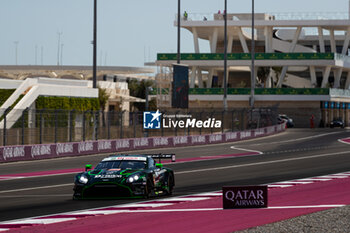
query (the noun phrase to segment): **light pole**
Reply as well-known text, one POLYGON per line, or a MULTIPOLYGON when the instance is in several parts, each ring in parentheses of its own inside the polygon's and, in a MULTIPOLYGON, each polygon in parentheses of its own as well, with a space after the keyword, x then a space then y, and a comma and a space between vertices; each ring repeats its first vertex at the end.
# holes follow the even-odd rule
POLYGON ((37 51, 38 47, 39 46, 35 45, 35 65, 37 65, 37 51))
POLYGON ((178 0, 178 8, 177 23, 177 64, 180 64, 180 12, 181 14, 180 1, 182 0, 178 0))
POLYGON ((251 43, 251 92, 249 102, 251 108, 255 107, 254 106, 255 86, 255 49, 254 30, 254 17, 255 19, 254 12, 254 0, 252 0, 252 29, 251 38, 252 36, 251 43))
POLYGON ((64 44, 62 42, 61 46, 60 55, 60 64, 63 65, 63 48, 64 44))
POLYGON ((43 58, 44 48, 45 47, 41 46, 41 65, 43 65, 43 58))
POLYGON ((227 0, 225 0, 224 13, 224 81, 224 94, 223 101, 224 111, 227 111, 228 106, 227 105, 227 0))
POLYGON ((145 91, 145 97, 146 95, 145 102, 145 111, 148 111, 149 109, 149 94, 150 90, 152 93, 153 89, 153 88, 149 86, 146 86, 145 91))
POLYGON ((57 58, 57 66, 61 65, 60 64, 60 45, 61 47, 60 42, 60 38, 62 34, 62 32, 59 32, 57 33, 58 37, 58 43, 57 58))
POLYGON ((94 0, 94 7, 93 30, 93 88, 97 88, 96 82, 97 76, 96 78, 97 68, 97 48, 97 0, 94 0))

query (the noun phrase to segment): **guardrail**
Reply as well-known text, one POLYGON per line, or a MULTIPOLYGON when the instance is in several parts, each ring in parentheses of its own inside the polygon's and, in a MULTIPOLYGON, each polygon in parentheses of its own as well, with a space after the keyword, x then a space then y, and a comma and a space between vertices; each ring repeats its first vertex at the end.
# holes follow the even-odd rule
POLYGON ((0 147, 0 163, 19 161, 23 161, 44 159, 86 155, 102 153, 119 153, 124 151, 153 149, 158 148, 169 148, 191 146, 213 144, 231 142, 255 138, 269 135, 284 131, 285 129, 285 122, 283 124, 256 129, 248 130, 237 132, 230 132, 214 134, 185 136, 163 137, 141 138, 134 138, 110 140, 103 140, 67 143, 45 144, 24 145, 14 146, 8 146, 0 147))

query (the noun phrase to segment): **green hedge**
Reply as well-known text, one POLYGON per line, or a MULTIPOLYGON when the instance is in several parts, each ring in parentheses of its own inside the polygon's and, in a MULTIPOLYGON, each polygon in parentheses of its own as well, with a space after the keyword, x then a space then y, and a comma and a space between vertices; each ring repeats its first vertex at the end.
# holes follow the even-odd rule
POLYGON ((51 97, 39 96, 36 100, 36 109, 54 109, 71 110, 84 111, 89 110, 93 110, 95 111, 100 109, 99 102, 98 98, 86 98, 64 97, 51 97))
POLYGON ((0 106, 2 106, 2 105, 12 94, 15 90, 16 89, 0 89, 0 106))
MULTIPOLYGON (((40 127, 40 118, 42 113, 44 127, 55 127, 56 114, 58 119, 58 127, 68 127, 69 111, 74 110, 72 117, 75 119, 77 113, 85 111, 92 111, 96 111, 100 109, 99 102, 98 98, 87 98, 65 97, 54 97, 40 96, 35 100, 36 110, 36 127, 40 127), (40 110, 44 110, 41 113, 40 110)), ((22 127, 22 117, 20 117, 14 125, 14 128, 22 127)), ((28 127, 28 112, 24 112, 24 119, 25 127, 28 127)), ((21 95, 14 103, 11 107, 12 107, 22 99, 24 95, 21 95)), ((87 120, 92 117, 91 112, 85 114, 87 120)), ((73 123, 74 126, 74 120, 73 123)))
MULTIPOLYGON (((36 100, 36 110, 43 110, 43 112, 37 111, 36 118, 36 123, 37 127, 40 127, 40 117, 42 113, 43 125, 45 127, 55 127, 56 116, 57 114, 58 127, 67 127, 69 122, 69 113, 71 110, 75 110, 72 116, 74 120, 77 113, 85 111, 96 111, 100 109, 99 100, 98 98, 85 98, 67 97, 63 97, 39 96, 36 100)), ((85 114, 87 120, 94 116, 89 112, 85 114)), ((73 126, 75 122, 73 119, 73 126)), ((89 120, 86 122, 90 122, 89 120)))

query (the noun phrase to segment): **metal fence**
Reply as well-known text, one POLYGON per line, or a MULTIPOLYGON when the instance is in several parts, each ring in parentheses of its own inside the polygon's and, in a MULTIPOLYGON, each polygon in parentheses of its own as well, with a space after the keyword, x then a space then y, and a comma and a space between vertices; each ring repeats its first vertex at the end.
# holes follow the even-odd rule
POLYGON ((214 119, 221 122, 220 127, 182 127, 176 126, 162 127, 159 129, 144 129, 143 124, 143 112, 122 112, 84 111, 84 112, 72 110, 17 110, 17 117, 9 117, 9 110, 3 112, 2 116, 0 116, 0 146, 8 145, 41 144, 63 142, 72 142, 105 139, 132 138, 163 136, 172 136, 193 135, 210 134, 222 132, 236 131, 269 126, 277 123, 277 109, 263 108, 257 109, 235 109, 227 111, 218 110, 204 111, 161 111, 164 120, 166 124, 170 117, 174 121, 186 120, 188 118, 203 121, 210 119, 214 119))

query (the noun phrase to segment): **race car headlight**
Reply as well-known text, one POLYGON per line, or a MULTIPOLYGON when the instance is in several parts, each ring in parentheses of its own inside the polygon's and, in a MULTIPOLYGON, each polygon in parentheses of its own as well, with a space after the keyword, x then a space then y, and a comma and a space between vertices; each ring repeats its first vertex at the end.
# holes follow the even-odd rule
POLYGON ((128 182, 132 183, 133 182, 138 180, 139 178, 139 176, 137 175, 133 175, 135 176, 132 176, 128 178, 128 182))
POLYGON ((88 182, 88 178, 86 176, 82 176, 79 178, 79 182, 83 184, 86 184, 88 182))

